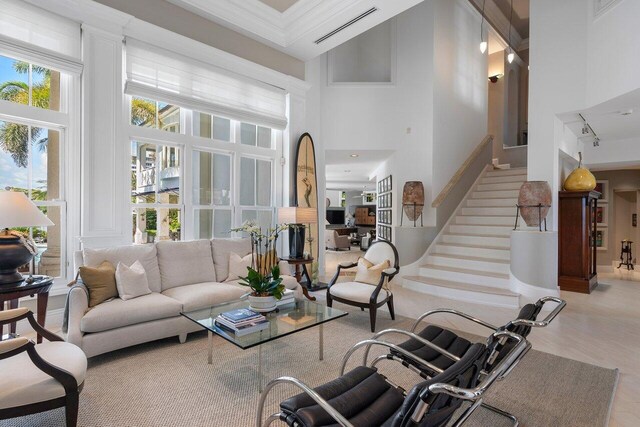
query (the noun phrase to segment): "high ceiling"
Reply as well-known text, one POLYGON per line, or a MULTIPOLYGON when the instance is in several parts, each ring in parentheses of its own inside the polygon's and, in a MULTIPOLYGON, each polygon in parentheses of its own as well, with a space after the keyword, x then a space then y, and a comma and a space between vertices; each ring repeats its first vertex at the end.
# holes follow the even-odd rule
MULTIPOLYGON (((521 38, 525 39, 529 38, 529 19, 530 15, 529 8, 529 0, 513 0, 513 12, 512 25, 514 30, 517 31, 521 38)), ((493 0, 496 5, 508 20, 510 15, 511 5, 511 0, 493 0)))
POLYGON ((387 159, 393 154, 393 150, 326 150, 325 154, 326 170, 325 168, 327 189, 338 190, 368 190, 375 191, 376 183, 375 178, 373 174, 380 164, 387 159), (357 157, 352 157, 352 155, 357 155, 357 157))
POLYGON ((331 49, 418 4, 424 0, 166 0, 189 11, 266 44, 303 61, 309 60, 331 49))
POLYGON ((300 0, 259 0, 263 3, 267 5, 281 13, 285 12, 287 10, 292 6, 300 0))

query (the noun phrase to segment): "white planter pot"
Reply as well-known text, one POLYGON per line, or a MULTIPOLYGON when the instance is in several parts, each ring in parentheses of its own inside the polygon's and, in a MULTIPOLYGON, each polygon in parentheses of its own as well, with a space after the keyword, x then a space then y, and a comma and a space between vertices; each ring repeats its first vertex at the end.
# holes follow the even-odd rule
POLYGON ((272 311, 276 309, 276 304, 277 300, 274 296, 260 297, 249 295, 248 299, 249 299, 250 308, 255 311, 260 312, 268 312, 272 311))

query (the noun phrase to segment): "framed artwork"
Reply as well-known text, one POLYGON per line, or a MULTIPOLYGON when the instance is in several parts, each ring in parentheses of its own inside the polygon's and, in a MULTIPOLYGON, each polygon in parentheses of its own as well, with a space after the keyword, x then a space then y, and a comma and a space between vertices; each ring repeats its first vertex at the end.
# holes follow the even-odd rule
POLYGON ((391 227, 383 225, 379 225, 378 228, 378 239, 382 240, 391 241, 391 227))
POLYGON ((608 206, 609 205, 606 204, 599 206, 596 209, 596 215, 595 213, 597 225, 605 227, 608 225, 608 206))
POLYGON ((605 228, 601 229, 596 230, 595 238, 595 245, 598 251, 599 250, 607 250, 608 232, 609 231, 605 228))
POLYGON ((637 214, 635 213, 633 214, 632 215, 632 227, 637 227, 637 214))
POLYGON ((608 203, 608 199, 609 185, 608 180, 598 180, 600 181, 596 181, 596 186, 593 191, 597 191, 601 193, 600 199, 598 199, 598 203, 608 203))

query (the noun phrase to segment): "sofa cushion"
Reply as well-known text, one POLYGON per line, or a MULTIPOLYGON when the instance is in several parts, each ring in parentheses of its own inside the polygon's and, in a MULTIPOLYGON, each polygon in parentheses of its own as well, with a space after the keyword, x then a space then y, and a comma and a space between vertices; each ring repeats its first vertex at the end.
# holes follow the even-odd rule
POLYGON ((110 299, 118 296, 115 274, 116 270, 111 262, 105 261, 98 266, 94 267, 83 266, 79 268, 80 277, 87 288, 89 295, 89 307, 92 307, 110 299))
POLYGON ((188 285, 205 282, 216 282, 216 273, 214 267, 210 242, 207 240, 197 240, 185 242, 163 241, 157 243, 158 259, 162 287, 162 291, 180 286, 188 285))
MULTIPOLYGON (((2 386, 0 390, 0 409, 4 409, 41 402, 66 396, 62 385, 56 380, 36 367, 26 352, 18 354, 2 361, 2 386)), ((44 342, 35 346, 38 354, 47 362, 70 373, 79 385, 84 382, 87 366, 87 359, 83 351, 77 346, 64 342, 44 342)))
POLYGON ((222 282, 227 280, 229 273, 229 257, 230 253, 234 253, 242 257, 246 256, 247 254, 251 253, 251 241, 247 238, 218 238, 210 240, 213 252, 213 258, 216 274, 216 280, 222 282))
POLYGON ((163 295, 171 298, 181 303, 184 311, 192 311, 235 300, 239 298, 244 294, 248 292, 249 288, 244 287, 231 283, 204 282, 202 283, 193 284, 173 288, 163 291, 163 295))
POLYGON ((81 321, 81 330, 86 333, 99 332, 145 322, 178 316, 182 310, 182 304, 178 301, 158 293, 152 293, 132 299, 126 301, 118 298, 112 300, 98 305, 89 310, 83 317, 81 321))
POLYGON ((252 264, 252 254, 248 254, 243 257, 235 253, 229 253, 229 274, 225 281, 232 281, 237 280, 240 278, 247 277, 248 273, 248 268, 250 268, 252 264))
POLYGON ((156 248, 154 245, 132 245, 128 246, 124 246, 100 249, 90 249, 88 248, 83 250, 83 264, 90 267, 95 267, 99 265, 104 261, 108 261, 116 267, 120 262, 130 267, 136 261, 140 261, 146 272, 150 289, 154 292, 160 292, 161 288, 161 281, 156 248))
POLYGON ((123 263, 119 263, 116 269, 116 284, 118 291, 119 297, 124 300, 127 300, 151 293, 148 283, 147 275, 140 261, 136 261, 130 268, 123 263))

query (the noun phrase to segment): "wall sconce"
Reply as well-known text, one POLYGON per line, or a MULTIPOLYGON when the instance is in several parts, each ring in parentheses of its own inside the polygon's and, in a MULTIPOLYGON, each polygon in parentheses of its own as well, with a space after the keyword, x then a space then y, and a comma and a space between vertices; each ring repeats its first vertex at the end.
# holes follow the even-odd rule
POLYGON ((504 74, 500 73, 488 77, 488 79, 491 83, 495 83, 499 80, 498 79, 502 77, 503 75, 504 74))

